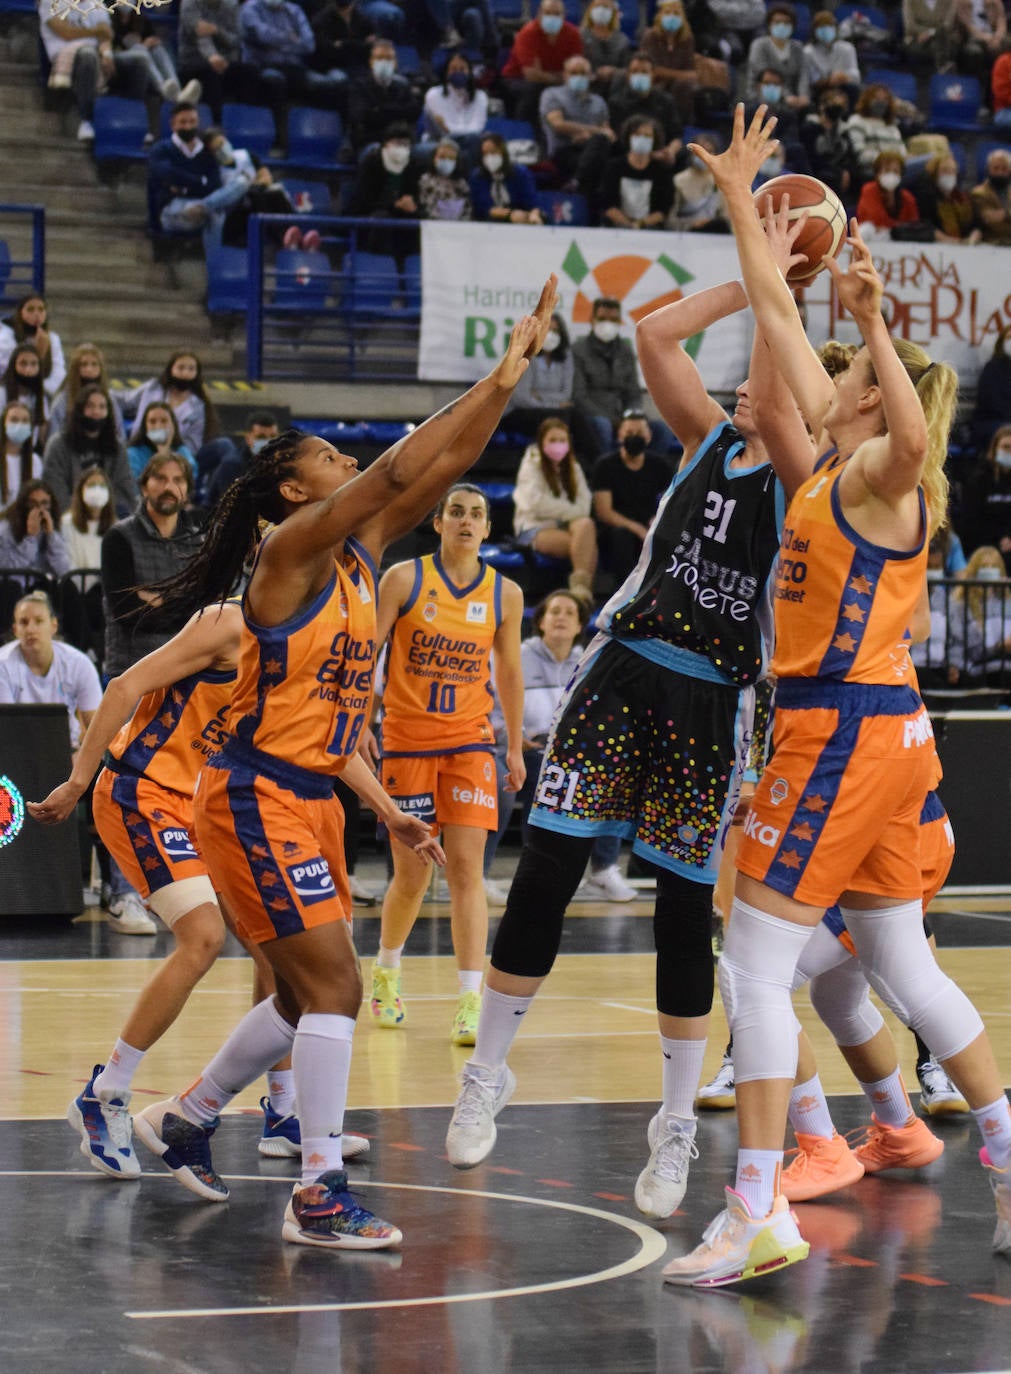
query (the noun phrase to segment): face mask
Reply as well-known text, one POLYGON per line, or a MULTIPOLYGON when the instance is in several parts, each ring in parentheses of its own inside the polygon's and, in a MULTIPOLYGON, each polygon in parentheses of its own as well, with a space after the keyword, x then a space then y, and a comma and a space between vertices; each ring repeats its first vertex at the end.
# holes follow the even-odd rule
POLYGON ((759 174, 763 179, 768 180, 776 177, 780 175, 784 168, 784 163, 781 157, 773 156, 765 160, 761 167, 759 174))
POLYGON ((589 90, 590 80, 589 76, 582 74, 574 74, 567 77, 566 82, 567 88, 574 93, 584 93, 589 90))
POLYGON ((497 174, 501 169, 503 165, 503 158, 501 154, 493 153, 484 156, 482 160, 485 169, 492 175, 497 174))
POLYGON ((6 427, 6 434, 9 441, 19 446, 23 444, 30 438, 32 431, 32 425, 27 422, 9 422, 6 427))
POLYGON ((167 442, 170 436, 170 430, 160 427, 156 427, 147 429, 147 436, 148 442, 157 447, 167 442))
POLYGON ((634 433, 626 436, 622 442, 622 446, 626 454, 631 457, 636 457, 645 452, 647 444, 645 437, 638 433, 634 433))
POLYGON ((975 575, 976 579, 981 581, 994 582, 1003 579, 1004 575, 1002 570, 994 567, 983 567, 978 569, 975 575))
POLYGON ((765 103, 773 105, 778 104, 782 95, 782 87, 771 83, 766 83, 761 86, 760 90, 761 100, 765 103))
POLYGON ((437 158, 434 164, 436 170, 442 177, 451 177, 454 173, 456 169, 456 159, 452 158, 437 158))
POLYGON ((392 59, 377 59, 371 63, 371 69, 374 77, 378 82, 383 83, 389 82, 392 78, 395 72, 395 61, 392 59))
POLYGON ((619 326, 616 322, 609 320, 603 320, 593 324, 592 331, 596 338, 603 343, 608 343, 614 340, 618 336, 619 330, 619 326))
POLYGON ((265 447, 269 441, 266 437, 257 437, 250 442, 249 446, 250 450, 253 455, 259 454, 265 447))
POLYGON ((940 174, 937 179, 937 184, 939 189, 943 194, 948 195, 953 191, 957 183, 957 177, 953 174, 940 174))
POLYGON ((628 80, 629 89, 634 92, 640 94, 648 94, 652 86, 652 77, 650 73, 646 73, 637 72, 629 75, 628 80))
POLYGON ((101 510, 108 504, 110 496, 108 486, 92 484, 83 489, 82 496, 83 503, 91 510, 101 510))
POLYGON ((449 84, 456 89, 464 89, 468 87, 470 78, 467 72, 456 70, 449 75, 449 84))
POLYGON ((993 189, 1001 193, 1005 191, 1011 183, 1011 175, 1003 174, 990 174, 988 178, 990 184, 993 189))
POLYGON ((683 18, 680 14, 666 13, 661 16, 660 24, 664 31, 674 33, 678 32, 681 28, 683 24, 683 18))
POLYGON ((198 384, 196 378, 183 378, 171 373, 169 379, 170 386, 174 389, 181 390, 195 390, 198 384))
POLYGON ((820 26, 815 30, 815 34, 818 41, 825 45, 830 45, 834 43, 836 36, 836 29, 832 26, 824 25, 826 26, 820 26))
POLYGON ((995 453, 995 460, 998 466, 1002 469, 1007 470, 1011 469, 1011 450, 1007 449, 998 449, 995 453))
POLYGON ((82 422, 82 428, 84 433, 89 436, 94 437, 98 435, 102 428, 102 421, 95 420, 88 418, 84 418, 82 422))
POLYGON ((568 455, 570 447, 568 441, 562 440, 548 441, 543 447, 544 454, 552 461, 556 463, 560 463, 568 455))
POLYGON ((770 27, 770 33, 773 38, 779 40, 786 40, 790 38, 794 29, 791 24, 787 22, 775 22, 770 27))
POLYGON ((838 104, 834 104, 825 107, 824 113, 827 118, 836 123, 847 116, 847 107, 838 104))
POLYGON ((198 136, 198 130, 194 128, 178 130, 176 132, 177 137, 186 144, 190 144, 196 140, 198 136))
POLYGON ((555 330, 549 330, 543 342, 542 347, 542 352, 552 353, 557 349, 561 342, 561 335, 555 330))
POLYGON ((563 16, 552 14, 546 14, 540 16, 539 22, 543 32, 549 36, 554 36, 561 32, 563 24, 563 16))
POLYGON ((630 139, 630 149, 633 154, 642 155, 648 155, 652 153, 654 142, 652 135, 632 135, 630 139))
POLYGON ((395 144, 384 146, 381 151, 381 157, 385 170, 393 176, 402 173, 410 160, 410 148, 395 144))
POLYGON ((609 6, 594 6, 590 11, 590 17, 592 22, 598 26, 602 26, 610 24, 613 12, 609 6))
POLYGON ((215 151, 215 157, 218 162, 222 164, 230 164, 234 157, 234 150, 231 144, 227 140, 223 140, 218 146, 215 151))
POLYGON ((895 172, 882 172, 878 178, 879 183, 884 190, 888 192, 892 192, 896 190, 900 184, 901 178, 900 174, 895 172))
POLYGON ((869 112, 872 117, 883 119, 888 115, 888 103, 883 100, 875 100, 870 103, 869 108, 869 112))

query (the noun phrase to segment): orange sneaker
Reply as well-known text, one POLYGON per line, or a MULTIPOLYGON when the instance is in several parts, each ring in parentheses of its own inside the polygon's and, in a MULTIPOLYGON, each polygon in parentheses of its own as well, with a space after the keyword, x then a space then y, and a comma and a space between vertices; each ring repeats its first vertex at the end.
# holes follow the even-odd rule
POLYGON ((845 1139, 835 1131, 831 1139, 812 1134, 796 1132, 798 1146, 794 1160, 781 1174, 781 1191, 790 1203, 801 1202, 813 1199, 849 1186, 863 1177, 865 1169, 845 1139))
POLYGON ((914 1116, 902 1127, 884 1126, 872 1113, 872 1122, 854 1152, 867 1175, 894 1168, 920 1168, 934 1161, 943 1153, 944 1143, 931 1132, 923 1120, 914 1116))

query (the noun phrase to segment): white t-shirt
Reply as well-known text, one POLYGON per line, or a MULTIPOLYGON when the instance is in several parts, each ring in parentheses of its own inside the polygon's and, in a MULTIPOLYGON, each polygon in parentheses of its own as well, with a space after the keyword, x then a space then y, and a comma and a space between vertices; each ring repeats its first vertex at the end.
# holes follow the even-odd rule
MULTIPOLYGON (((19 450, 12 454, 5 454, 6 468, 6 490, 10 495, 10 500, 14 499, 19 489, 21 481, 21 456, 19 450)), ((30 477, 33 479, 41 477, 42 471, 42 458, 38 452, 33 451, 31 457, 31 468, 30 477)))
MULTIPOLYGON (((93 10, 83 12, 75 8, 70 8, 66 14, 60 16, 69 24, 80 29, 80 38, 88 38, 92 31, 102 26, 110 28, 110 20, 108 12, 98 5, 93 10)), ((47 55, 51 60, 73 40, 57 36, 49 26, 48 21, 52 16, 53 0, 38 0, 38 8, 40 32, 47 55)))
POLYGON ((76 712, 97 710, 102 698, 102 688, 95 665, 84 653, 60 641, 53 641, 54 658, 48 672, 43 678, 32 672, 25 660, 19 643, 15 641, 0 648, 0 704, 64 704, 68 711, 72 749, 77 749, 82 732, 76 712))

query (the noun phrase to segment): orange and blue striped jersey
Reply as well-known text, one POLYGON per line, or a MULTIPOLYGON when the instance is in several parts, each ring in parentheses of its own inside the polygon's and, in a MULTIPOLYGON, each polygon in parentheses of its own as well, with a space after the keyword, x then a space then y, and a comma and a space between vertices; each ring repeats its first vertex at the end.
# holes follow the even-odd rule
POLYGON ((779 678, 822 678, 856 683, 918 687, 909 652, 909 627, 924 583, 927 558, 927 512, 922 490, 920 496, 922 537, 917 547, 911 551, 893 550, 871 543, 850 526, 842 509, 838 484, 846 462, 833 457, 820 465, 794 495, 787 513, 775 575, 775 645, 773 668, 779 678))
POLYGON ((249 618, 245 597, 238 674, 229 721, 232 737, 225 749, 226 756, 253 751, 310 773, 332 775, 339 773, 355 750, 372 705, 376 643, 376 570, 370 555, 355 539, 347 539, 328 585, 292 619, 276 627, 259 626, 249 618))
POLYGON ((489 719, 494 702, 489 662, 494 639, 502 620, 502 577, 481 559, 479 574, 469 586, 458 587, 448 579, 439 554, 415 559, 413 587, 394 624, 388 656, 384 691, 383 754, 422 755, 491 747, 495 738, 489 719))
POLYGON ((200 769, 206 760, 219 750, 228 735, 226 722, 236 678, 235 671, 204 670, 182 679, 168 687, 146 694, 137 705, 131 718, 120 730, 110 744, 108 751, 114 768, 142 775, 168 789, 192 798, 200 769))

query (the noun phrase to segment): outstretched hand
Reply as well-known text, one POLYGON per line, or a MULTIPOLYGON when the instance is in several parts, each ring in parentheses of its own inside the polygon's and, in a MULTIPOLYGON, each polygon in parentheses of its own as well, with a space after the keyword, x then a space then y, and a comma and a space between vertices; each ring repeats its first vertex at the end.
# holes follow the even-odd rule
POLYGON ((512 331, 506 352, 491 374, 496 385, 511 391, 517 384, 529 365, 529 359, 536 350, 535 345, 538 325, 535 316, 525 315, 517 322, 512 331))
POLYGON ((773 255, 783 277, 787 279, 790 268, 807 262, 807 254, 794 252, 793 246, 808 220, 809 214, 806 209, 792 222, 789 217, 790 206, 788 194, 783 194, 777 210, 773 211, 771 195, 758 202, 766 235, 772 249, 773 255))
POLYGON ((734 112, 731 142, 723 153, 715 154, 698 144, 690 143, 687 148, 699 157, 711 172, 719 188, 724 191, 739 187, 749 190, 761 166, 779 144, 772 136, 777 124, 776 117, 766 118, 767 106, 760 104, 745 131, 744 103, 738 103, 734 112))
POLYGON ((552 317, 558 307, 557 276, 553 272, 546 281, 533 314, 536 325, 535 341, 526 355, 529 359, 541 351, 546 336, 550 328, 552 317))
POLYGON ((827 256, 824 261, 832 277, 840 303, 858 322, 868 320, 880 315, 883 295, 883 282, 874 266, 870 250, 860 232, 858 223, 855 218, 850 221, 850 233, 845 243, 850 249, 850 258, 845 272, 836 259, 827 256))

